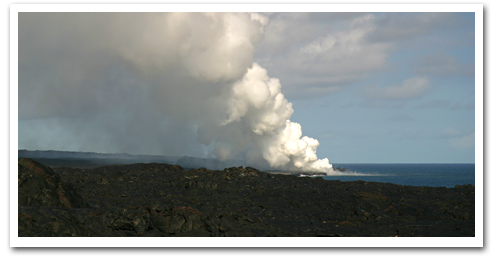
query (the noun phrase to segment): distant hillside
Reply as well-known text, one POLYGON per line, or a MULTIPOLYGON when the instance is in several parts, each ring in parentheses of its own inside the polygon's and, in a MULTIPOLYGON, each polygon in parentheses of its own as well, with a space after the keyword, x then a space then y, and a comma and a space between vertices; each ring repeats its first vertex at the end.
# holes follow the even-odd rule
POLYGON ((165 163, 182 166, 183 168, 190 169, 204 167, 208 169, 221 170, 228 167, 249 166, 243 161, 239 160, 219 161, 218 159, 210 158, 202 158, 185 156, 179 157, 175 156, 153 155, 135 155, 124 153, 112 154, 89 152, 56 151, 52 150, 44 151, 35 150, 35 151, 21 149, 23 150, 18 150, 18 158, 31 158, 48 166, 57 167, 91 168, 106 165, 145 163, 165 163))

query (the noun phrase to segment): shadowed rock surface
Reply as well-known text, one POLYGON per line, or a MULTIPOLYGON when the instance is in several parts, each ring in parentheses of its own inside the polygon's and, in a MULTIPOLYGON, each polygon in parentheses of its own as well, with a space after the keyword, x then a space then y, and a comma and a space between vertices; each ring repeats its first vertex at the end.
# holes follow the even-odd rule
POLYGON ((18 202, 19 206, 45 206, 64 207, 69 208, 74 207, 79 208, 85 206, 83 199, 75 190, 72 185, 60 182, 60 176, 54 173, 52 169, 42 164, 26 158, 22 158, 18 160, 18 202))
POLYGON ((382 183, 358 181, 354 182, 328 181, 321 178, 299 177, 261 172, 251 167, 228 168, 220 171, 204 169, 184 170, 181 166, 155 163, 148 164, 114 165, 89 169, 69 168, 50 168, 27 159, 19 159, 19 236, 258 236, 356 236, 360 237, 375 236, 439 236, 443 237, 474 236, 474 186, 468 185, 452 188, 416 187, 382 183), (29 191, 26 182, 34 179, 38 189, 29 191))

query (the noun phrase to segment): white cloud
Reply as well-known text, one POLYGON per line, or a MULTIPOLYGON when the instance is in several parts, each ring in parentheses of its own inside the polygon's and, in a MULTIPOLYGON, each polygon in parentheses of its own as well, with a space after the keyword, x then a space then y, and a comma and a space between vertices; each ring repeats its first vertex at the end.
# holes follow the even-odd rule
POLYGON ((415 37, 432 33, 435 29, 456 28, 462 24, 455 13, 421 12, 423 13, 416 12, 404 13, 384 13, 378 14, 378 19, 376 19, 375 24, 379 29, 370 35, 370 39, 373 41, 381 41, 385 42, 394 41, 403 41, 411 39, 415 37))
POLYGON ((461 110, 474 110, 475 108, 475 103, 474 101, 470 102, 453 102, 449 100, 440 99, 436 99, 436 100, 427 101, 416 105, 416 108, 421 109, 440 109, 461 110))
POLYGON ((389 121, 394 122, 407 122, 414 121, 414 118, 407 114, 397 114, 399 115, 394 115, 389 117, 389 121))
POLYGON ((445 129, 439 133, 443 136, 448 137, 456 137, 463 134, 462 132, 455 128, 449 127, 445 129))
POLYGON ((466 148, 470 148, 475 146, 475 133, 470 133, 472 134, 465 135, 461 137, 451 139, 450 141, 450 145, 455 148, 460 148, 458 149, 466 148))
POLYGON ((352 14, 338 16, 331 13, 318 14, 318 19, 314 19, 310 14, 285 14, 273 17, 270 24, 266 29, 265 39, 259 46, 257 56, 263 56, 258 60, 261 65, 266 67, 272 76, 280 78, 287 93, 294 97, 299 96, 302 91, 306 94, 316 95, 322 92, 326 93, 341 89, 339 86, 359 81, 378 70, 383 69, 391 45, 384 42, 368 42, 367 37, 375 31, 375 16, 371 14, 352 14), (306 21, 299 24, 300 20, 306 21))
POLYGON ((449 108, 451 103, 450 102, 449 100, 440 99, 436 99, 438 100, 427 101, 423 103, 418 104, 416 107, 416 108, 423 109, 442 109, 449 108))
POLYGON ((451 147, 460 149, 465 148, 469 148, 474 147, 475 143, 475 134, 474 132, 470 133, 470 130, 468 131, 461 130, 453 127, 447 127, 438 133, 434 138, 439 138, 446 139, 451 147))
POLYGON ((472 102, 464 103, 462 103, 458 102, 451 105, 450 109, 453 110, 475 110, 475 103, 473 100, 472 102))
POLYGON ((367 88, 365 92, 368 97, 380 99, 399 100, 406 99, 410 99, 420 97, 430 88, 430 84, 428 79, 423 77, 418 78, 414 78, 408 79, 404 81, 399 85, 385 87, 381 88, 377 87, 373 87, 367 88))
POLYGON ((416 72, 419 74, 436 76, 447 77, 459 77, 464 76, 473 77, 475 73, 475 69, 474 62, 461 62, 457 57, 447 54, 443 52, 436 52, 423 57, 418 58, 416 61, 416 72))
MULTIPOLYGON (((280 79, 288 99, 303 96, 314 96, 325 94, 344 89, 346 85, 351 85, 370 78, 380 71, 389 70, 398 65, 403 65, 402 49, 420 52, 426 48, 449 45, 451 41, 455 42, 462 38, 457 38, 457 32, 447 36, 442 33, 462 28, 469 22, 456 13, 425 13, 282 13, 270 15, 270 24, 266 29, 264 40, 260 42, 255 54, 255 60, 264 67, 269 70, 269 74, 280 79), (395 53, 400 59, 392 59, 393 63, 389 63, 389 57, 395 53)), ((444 71, 449 72, 463 70, 469 75, 472 68, 457 61, 457 65, 449 61, 451 66, 444 71)), ((423 70, 419 73, 424 75, 444 72, 439 70, 424 72, 427 67, 423 66, 423 70)))

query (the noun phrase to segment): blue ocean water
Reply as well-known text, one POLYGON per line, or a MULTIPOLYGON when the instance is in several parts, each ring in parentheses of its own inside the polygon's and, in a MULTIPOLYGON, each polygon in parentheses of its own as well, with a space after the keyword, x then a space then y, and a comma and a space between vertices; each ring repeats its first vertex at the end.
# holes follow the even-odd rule
POLYGON ((355 181, 360 180, 372 182, 377 182, 392 183, 401 185, 420 186, 443 187, 453 187, 456 185, 461 185, 470 184, 475 185, 475 164, 332 164, 337 168, 346 168, 351 171, 343 172, 348 175, 340 176, 338 175, 322 177, 327 180, 355 181))

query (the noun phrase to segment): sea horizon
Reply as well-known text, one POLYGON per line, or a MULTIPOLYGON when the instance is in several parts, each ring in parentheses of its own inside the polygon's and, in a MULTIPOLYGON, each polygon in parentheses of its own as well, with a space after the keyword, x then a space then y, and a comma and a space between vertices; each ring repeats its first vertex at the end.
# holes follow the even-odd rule
POLYGON ((371 182, 391 183, 395 184, 411 186, 453 187, 457 185, 466 185, 468 184, 475 185, 475 163, 424 163, 420 164, 414 163, 396 163, 378 164, 374 163, 370 164, 351 164, 347 163, 345 164, 336 164, 335 168, 343 168, 348 169, 348 175, 337 174, 335 175, 321 176, 327 180, 355 181, 360 180, 371 182))

